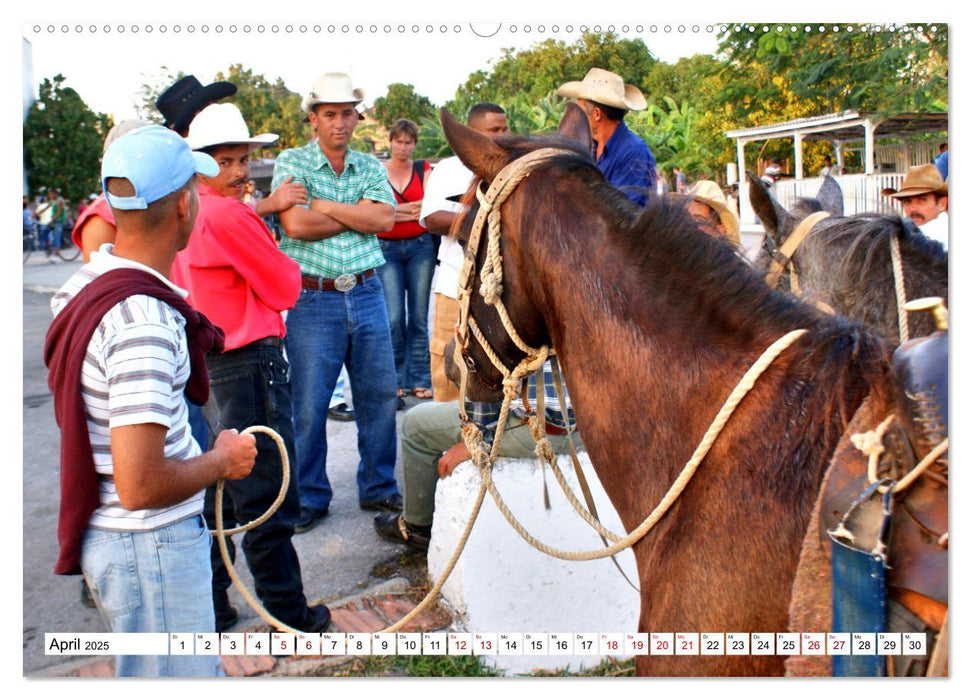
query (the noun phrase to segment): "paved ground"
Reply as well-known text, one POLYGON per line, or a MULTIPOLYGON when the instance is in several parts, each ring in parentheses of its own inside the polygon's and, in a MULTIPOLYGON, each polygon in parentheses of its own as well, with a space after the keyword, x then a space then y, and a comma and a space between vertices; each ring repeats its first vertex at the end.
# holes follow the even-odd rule
MULTIPOLYGON (((43 339, 51 319, 50 300, 52 293, 79 267, 80 263, 49 262, 42 256, 33 255, 23 268, 23 675, 49 675, 73 660, 62 657, 47 657, 43 652, 44 632, 97 632, 105 630, 97 612, 79 604, 79 577, 56 576, 51 572, 56 558, 56 524, 58 503, 59 437, 42 357, 43 339)), ((363 593, 384 580, 372 570, 379 564, 398 561, 402 549, 377 537, 372 528, 373 513, 359 510, 355 478, 357 461, 356 430, 354 423, 328 422, 329 472, 336 493, 329 514, 313 531, 294 537, 302 565, 306 594, 313 601, 331 601, 363 593)), ((236 628, 239 632, 259 623, 237 591, 231 596, 242 617, 236 628)), ((238 570, 247 585, 252 583, 241 556, 238 570)), ((401 484, 400 464, 397 477, 401 484)))

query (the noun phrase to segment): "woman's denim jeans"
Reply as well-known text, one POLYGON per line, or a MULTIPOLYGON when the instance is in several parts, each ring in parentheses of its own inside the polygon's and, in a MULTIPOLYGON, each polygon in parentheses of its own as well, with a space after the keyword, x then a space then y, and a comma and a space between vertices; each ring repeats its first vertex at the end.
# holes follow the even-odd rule
POLYGON ((431 284, 435 266, 435 250, 431 233, 425 233, 417 237, 399 240, 379 239, 386 264, 377 269, 384 289, 390 325, 398 387, 406 391, 418 387, 431 388, 428 322, 428 314, 431 284))

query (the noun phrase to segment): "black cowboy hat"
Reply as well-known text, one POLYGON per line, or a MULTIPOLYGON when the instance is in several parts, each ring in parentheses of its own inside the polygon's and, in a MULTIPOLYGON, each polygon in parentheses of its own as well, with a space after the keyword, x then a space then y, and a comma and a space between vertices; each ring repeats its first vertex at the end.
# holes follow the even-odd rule
POLYGON ((236 93, 237 87, 230 82, 219 81, 203 86, 194 75, 187 75, 165 90, 156 101, 155 105, 164 118, 166 127, 180 133, 186 131, 194 116, 205 107, 218 100, 236 93))

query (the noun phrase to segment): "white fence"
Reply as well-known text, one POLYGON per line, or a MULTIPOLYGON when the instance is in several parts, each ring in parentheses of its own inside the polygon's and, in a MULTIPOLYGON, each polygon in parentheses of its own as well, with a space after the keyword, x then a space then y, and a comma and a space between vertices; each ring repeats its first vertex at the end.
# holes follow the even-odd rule
MULTIPOLYGON (((895 200, 880 193, 885 188, 899 189, 904 176, 901 172, 869 175, 857 174, 845 175, 835 178, 843 190, 844 204, 844 215, 851 215, 864 212, 891 213, 898 213, 902 214, 902 210, 895 200)), ((773 185, 773 194, 779 203, 789 209, 797 198, 815 198, 823 181, 819 176, 800 180, 781 180, 773 185)))
MULTIPOLYGON (((859 213, 868 212, 903 215, 902 208, 895 200, 880 193, 885 188, 899 189, 904 177, 903 173, 886 173, 873 175, 851 174, 835 177, 843 192, 844 206, 844 215, 848 216, 859 213)), ((772 188, 772 194, 779 203, 789 210, 798 198, 816 198, 823 180, 820 176, 798 180, 792 179, 784 179, 775 183, 772 188)), ((749 203, 748 184, 746 181, 741 192, 740 209, 740 219, 743 231, 761 231, 761 226, 749 203)))

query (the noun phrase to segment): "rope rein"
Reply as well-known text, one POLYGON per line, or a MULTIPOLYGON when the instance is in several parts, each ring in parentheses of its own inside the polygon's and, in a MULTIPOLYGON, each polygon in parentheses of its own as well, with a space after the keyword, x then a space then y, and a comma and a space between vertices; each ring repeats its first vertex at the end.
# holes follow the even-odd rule
POLYGON ((898 318, 899 339, 901 344, 909 340, 909 326, 906 306, 907 302, 900 244, 897 236, 891 235, 890 242, 892 266, 894 278, 898 318))
MULTIPOLYGON (((513 326, 502 300, 502 262, 500 250, 501 205, 519 183, 529 175, 536 166, 559 151, 555 149, 539 149, 504 167, 483 196, 481 189, 476 190, 480 205, 469 236, 459 286, 460 315, 456 330, 455 363, 460 372, 462 435, 473 461, 482 476, 482 484, 490 492, 499 510, 518 533, 536 549, 552 556, 572 560, 584 560, 611 556, 641 539, 668 510, 683 490, 737 406, 758 378, 780 353, 805 333, 805 329, 790 332, 772 344, 746 374, 724 404, 693 455, 662 501, 640 526, 622 539, 598 525, 594 526, 600 535, 614 541, 613 545, 587 552, 569 552, 549 547, 530 535, 516 519, 503 501, 491 478, 491 471, 498 454, 511 402, 518 395, 522 379, 540 368, 552 352, 547 346, 532 348, 522 340, 513 326), (464 407, 469 370, 462 353, 467 347, 470 330, 495 367, 503 376, 503 401, 490 453, 486 453, 480 429, 468 418, 464 407), (526 355, 513 370, 502 362, 469 313, 474 268, 483 229, 487 223, 489 227, 486 258, 481 273, 480 292, 485 302, 496 308, 507 334, 526 355)), ((537 443, 536 454, 549 464, 565 492, 569 490, 559 470, 541 418, 530 418, 530 428, 537 443)), ((575 510, 592 526, 594 520, 575 498, 568 497, 575 510)))

